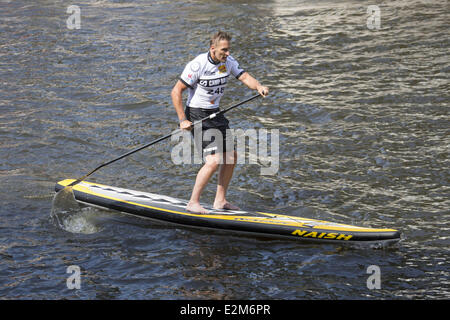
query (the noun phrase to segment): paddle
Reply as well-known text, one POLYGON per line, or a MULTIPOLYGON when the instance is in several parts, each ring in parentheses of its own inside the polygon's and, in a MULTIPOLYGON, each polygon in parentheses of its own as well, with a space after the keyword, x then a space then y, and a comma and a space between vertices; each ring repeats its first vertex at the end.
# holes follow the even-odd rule
MULTIPOLYGON (((78 203, 75 199, 75 196, 73 192, 73 186, 79 183, 98 170, 110 164, 157 143, 171 137, 175 134, 179 133, 182 129, 178 129, 166 135, 144 145, 136 149, 130 151, 112 160, 103 163, 87 174, 71 183, 64 188, 57 192, 53 198, 51 216, 55 218, 60 227, 64 228, 65 224, 64 216, 70 216, 75 213, 80 212, 80 207, 78 203), (61 220, 59 217, 61 214, 61 220)), ((191 124, 191 128, 205 120, 214 118, 221 114, 223 114, 260 96, 260 93, 232 106, 212 114, 191 124)))
MULTIPOLYGON (((174 131, 153 141, 146 144, 140 147, 130 151, 114 159, 104 163, 100 165, 82 177, 69 184, 66 188, 74 186, 79 183, 92 174, 103 167, 115 162, 137 152, 141 150, 173 136, 175 134, 179 133, 183 129, 178 129, 174 131)), ((252 100, 260 96, 260 93, 245 100, 227 108, 212 114, 191 124, 191 128, 198 124, 208 119, 211 119, 217 116, 225 113, 252 100)))
MULTIPOLYGON (((98 170, 121 159, 166 139, 180 132, 183 129, 178 129, 168 134, 131 151, 130 151, 114 159, 100 165, 82 177, 76 180, 65 187, 55 194, 52 203, 51 216, 55 218, 60 226, 64 228, 64 223, 62 224, 60 220, 64 220, 63 216, 67 215, 69 216, 74 213, 81 211, 78 203, 75 199, 73 191, 73 187, 98 170), (61 219, 57 216, 62 215, 61 219)), ((191 124, 191 128, 200 123, 208 119, 211 119, 219 115, 227 112, 260 96, 260 94, 257 94, 241 102, 222 110, 208 116, 191 124)))

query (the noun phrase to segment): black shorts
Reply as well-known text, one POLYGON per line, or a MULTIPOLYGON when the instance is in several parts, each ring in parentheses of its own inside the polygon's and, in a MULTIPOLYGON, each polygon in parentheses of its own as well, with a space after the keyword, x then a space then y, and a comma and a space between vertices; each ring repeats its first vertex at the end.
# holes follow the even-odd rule
MULTIPOLYGON (((229 127, 229 122, 222 113, 212 119, 206 120, 192 129, 191 132, 194 139, 194 143, 198 152, 203 158, 210 154, 229 152, 235 150, 234 143, 234 139, 229 127)), ((213 109, 192 108, 186 107, 185 112, 187 120, 194 122, 202 119, 210 115, 219 111, 219 108, 213 109)))

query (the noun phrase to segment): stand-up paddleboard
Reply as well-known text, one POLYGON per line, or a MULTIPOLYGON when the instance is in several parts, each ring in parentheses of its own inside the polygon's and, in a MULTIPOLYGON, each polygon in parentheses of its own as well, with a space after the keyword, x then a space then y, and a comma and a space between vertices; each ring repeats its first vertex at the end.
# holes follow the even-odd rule
MULTIPOLYGON (((360 227, 331 222, 278 214, 248 211, 217 210, 204 206, 211 212, 207 214, 196 214, 185 210, 188 201, 156 194, 109 186, 91 182, 83 181, 73 187, 74 196, 77 201, 83 204, 115 210, 133 215, 186 226, 229 231, 259 235, 267 237, 317 241, 326 243, 331 242, 350 243, 373 242, 395 242, 400 240, 400 232, 393 229, 380 229, 360 227)), ((67 179, 56 183, 55 192, 60 190, 72 183, 75 179, 67 179)))

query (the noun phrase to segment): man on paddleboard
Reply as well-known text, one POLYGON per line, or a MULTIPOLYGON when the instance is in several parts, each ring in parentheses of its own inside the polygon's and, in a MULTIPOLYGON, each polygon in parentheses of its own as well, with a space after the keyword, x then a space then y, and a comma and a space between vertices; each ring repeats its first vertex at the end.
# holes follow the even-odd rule
MULTIPOLYGON (((199 55, 187 64, 180 78, 172 89, 171 96, 179 121, 181 129, 190 130, 192 123, 214 113, 219 110, 219 103, 230 75, 234 76, 251 89, 256 90, 264 97, 268 94, 268 88, 262 85, 247 72, 242 69, 234 58, 230 54, 230 47, 231 37, 228 33, 220 31, 211 37, 209 51, 199 55), (189 93, 185 110, 182 101, 182 94, 187 88, 189 93)), ((205 120, 202 124, 201 131, 195 130, 191 131, 194 137, 196 146, 205 162, 197 175, 191 197, 186 209, 191 212, 205 214, 209 212, 200 203, 200 196, 212 175, 218 170, 219 172, 217 189, 213 207, 217 209, 240 210, 237 206, 233 205, 226 200, 226 192, 233 173, 237 157, 234 147, 234 141, 229 131, 228 121, 223 114, 211 119, 205 120)))

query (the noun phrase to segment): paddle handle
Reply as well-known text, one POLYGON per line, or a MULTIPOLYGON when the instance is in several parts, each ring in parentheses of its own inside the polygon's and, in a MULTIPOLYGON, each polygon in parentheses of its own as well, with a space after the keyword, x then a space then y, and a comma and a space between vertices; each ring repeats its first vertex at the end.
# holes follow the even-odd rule
MULTIPOLYGON (((175 134, 179 133, 183 129, 178 129, 168 134, 148 143, 140 147, 130 151, 114 159, 104 163, 94 169, 82 177, 76 180, 67 186, 71 187, 79 183, 89 176, 103 167, 122 159, 128 156, 157 143, 171 137, 175 134)), ((206 120, 211 119, 221 114, 223 114, 254 99, 262 95, 258 94, 227 108, 212 114, 191 124, 191 128, 198 124, 206 120)))

